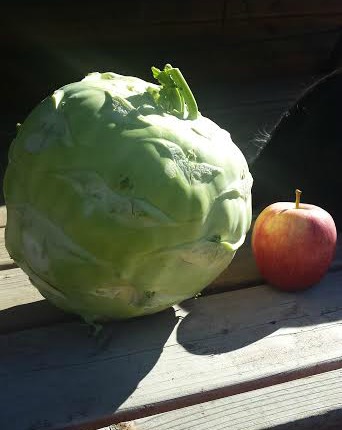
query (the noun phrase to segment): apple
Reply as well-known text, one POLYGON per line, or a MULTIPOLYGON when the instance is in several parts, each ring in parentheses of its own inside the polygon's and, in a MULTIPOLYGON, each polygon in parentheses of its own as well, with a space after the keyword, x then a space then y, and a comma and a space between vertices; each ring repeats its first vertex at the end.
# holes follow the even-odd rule
POLYGON ((288 291, 302 290, 316 284, 324 275, 327 271, 335 254, 337 235, 335 224, 331 214, 316 205, 300 203, 301 190, 296 190, 296 202, 279 202, 269 205, 260 213, 255 222, 252 233, 252 249, 259 272, 269 284, 280 289, 288 291))

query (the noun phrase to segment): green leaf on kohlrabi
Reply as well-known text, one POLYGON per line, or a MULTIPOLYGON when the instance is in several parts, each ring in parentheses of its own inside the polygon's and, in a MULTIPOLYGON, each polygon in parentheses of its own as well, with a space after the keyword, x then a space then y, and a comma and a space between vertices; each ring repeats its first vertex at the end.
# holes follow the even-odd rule
POLYGON ((167 64, 163 70, 151 68, 158 85, 135 78, 112 73, 92 73, 79 82, 69 84, 57 90, 38 105, 19 128, 9 152, 9 162, 4 181, 4 191, 8 214, 6 233, 6 246, 11 256, 28 275, 33 283, 46 298, 61 308, 80 315, 90 322, 127 318, 156 312, 197 294, 226 268, 243 242, 251 220, 251 178, 245 158, 231 139, 230 134, 199 113, 195 99, 180 70, 167 64))

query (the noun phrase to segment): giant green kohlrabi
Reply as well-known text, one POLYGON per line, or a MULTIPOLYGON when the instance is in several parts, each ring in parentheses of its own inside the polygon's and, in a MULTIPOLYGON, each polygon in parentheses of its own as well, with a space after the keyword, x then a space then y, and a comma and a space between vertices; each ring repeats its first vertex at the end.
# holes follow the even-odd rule
POLYGON ((110 73, 92 73, 79 82, 69 84, 56 91, 37 106, 20 127, 10 149, 4 187, 8 216, 6 231, 6 246, 11 256, 26 273, 42 295, 59 307, 82 316, 87 322, 127 318, 156 312, 195 295, 217 277, 230 263, 236 251, 244 241, 251 222, 251 193, 252 179, 244 156, 232 141, 229 133, 199 113, 196 102, 179 69, 167 65, 163 71, 153 68, 153 75, 159 82, 158 86, 136 78, 110 73))

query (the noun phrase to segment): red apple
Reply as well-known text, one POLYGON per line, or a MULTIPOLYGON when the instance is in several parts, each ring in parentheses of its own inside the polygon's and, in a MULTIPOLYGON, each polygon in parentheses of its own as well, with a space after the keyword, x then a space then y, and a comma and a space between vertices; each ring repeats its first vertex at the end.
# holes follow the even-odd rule
POLYGON ((259 271, 268 283, 283 290, 293 291, 307 288, 318 282, 324 276, 330 265, 335 253, 337 234, 334 220, 328 212, 315 205, 300 203, 301 190, 296 190, 296 203, 286 202, 277 202, 265 208, 258 216, 252 232, 252 249, 259 271))

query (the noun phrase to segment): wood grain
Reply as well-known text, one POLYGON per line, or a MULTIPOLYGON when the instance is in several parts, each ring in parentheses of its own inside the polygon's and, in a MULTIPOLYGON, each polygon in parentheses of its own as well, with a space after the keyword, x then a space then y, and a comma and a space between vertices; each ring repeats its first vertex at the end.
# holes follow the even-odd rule
POLYGON ((300 1, 292 0, 230 0, 226 12, 228 17, 241 17, 245 18, 266 17, 309 16, 315 15, 322 16, 342 13, 342 5, 340 0, 304 0, 300 1))
MULTIPOLYGON (((270 429, 295 430, 299 429, 316 430, 339 429, 342 425, 342 370, 327 372, 313 376, 233 396, 204 403, 139 420, 131 424, 135 430, 196 430, 219 429, 244 430, 263 430, 270 429)), ((102 430, 112 430, 108 427, 102 430)))
POLYGON ((5 236, 5 229, 4 227, 0 227, 0 271, 5 269, 12 268, 16 267, 16 265, 9 255, 5 246, 5 239, 4 234, 5 236))
POLYGON ((6 225, 7 218, 7 214, 6 207, 4 206, 0 206, 0 227, 5 227, 6 225))
POLYGON ((42 296, 39 294, 37 289, 32 286, 28 279, 27 275, 19 268, 3 270, 0 273, 1 304, 1 310, 6 309, 14 305, 19 305, 34 302, 38 300, 42 300, 42 296))
POLYGON ((36 288, 32 286, 26 274, 19 268, 14 268, 0 271, 0 334, 37 327, 69 321, 75 319, 75 317, 65 313, 49 303, 44 299, 36 288))
MULTIPOLYGON (((4 59, 9 62, 15 56, 15 67, 19 68, 30 60, 47 62, 47 76, 39 75, 39 67, 34 63, 31 68, 43 81, 34 81, 32 74, 26 77, 26 86, 32 107, 41 100, 34 100, 40 94, 48 95, 53 90, 62 84, 80 79, 90 71, 98 70, 103 71, 109 70, 126 75, 135 75, 147 80, 151 80, 150 68, 152 64, 161 67, 168 61, 181 68, 185 76, 192 77, 190 82, 205 84, 218 81, 258 78, 321 72, 320 66, 328 60, 340 33, 333 24, 325 31, 315 32, 311 30, 293 37, 289 32, 281 37, 270 37, 270 30, 262 25, 256 28, 254 32, 244 33, 245 23, 232 29, 236 36, 225 29, 226 35, 216 24, 202 23, 192 28, 185 22, 170 28, 170 25, 143 28, 136 34, 128 33, 124 44, 120 37, 104 38, 109 34, 102 25, 97 34, 98 40, 86 49, 82 45, 90 34, 81 29, 72 34, 57 32, 49 35, 49 28, 40 28, 38 33, 45 34, 46 47, 40 47, 41 42, 33 40, 29 46, 20 40, 11 48, 2 46, 4 59), (166 55, 164 46, 155 46, 153 51, 149 50, 150 40, 156 33, 160 33, 160 38, 170 45, 166 55), (119 44, 114 56, 109 54, 112 44, 119 44), (184 39, 188 39, 185 46, 179 45, 184 39), (137 40, 141 40, 141 47, 133 43, 137 40), (175 34, 180 38, 179 42, 174 41, 175 34), (32 87, 27 86, 32 78, 32 87), (101 28, 105 33, 101 39, 101 28), (37 44, 39 49, 33 49, 37 44), (50 46, 55 46, 52 52, 50 46)), ((19 72, 14 71, 14 78, 19 72)))
MULTIPOLYGON (((325 14, 317 15, 295 16, 287 17, 275 16, 255 17, 248 15, 244 17, 225 20, 222 35, 222 40, 230 44, 258 42, 259 43, 265 40, 271 40, 275 41, 280 40, 287 41, 291 46, 291 40, 295 39, 299 40, 306 35, 315 35, 338 32, 342 21, 342 9, 339 14, 323 15, 325 14)), ((307 45, 309 51, 312 49, 307 45)))
POLYGON ((15 11, 16 5, 14 1, 6 7, 6 18, 0 31, 1 35, 12 35, 6 39, 1 38, 0 43, 4 49, 17 46, 22 42, 62 47, 78 46, 86 41, 104 44, 117 43, 142 46, 153 41, 156 47, 166 43, 177 44, 180 50, 184 45, 184 36, 190 44, 194 39, 200 37, 203 44, 208 39, 215 38, 217 42, 232 44, 242 40, 253 41, 267 37, 288 37, 296 27, 295 34, 314 33, 337 30, 341 22, 342 6, 338 0, 327 2, 324 6, 318 1, 313 2, 277 1, 266 0, 259 3, 254 0, 246 1, 233 1, 215 0, 210 2, 189 0, 183 1, 181 9, 177 3, 152 0, 145 2, 115 2, 115 4, 106 4, 107 11, 105 15, 93 10, 91 3, 85 2, 81 12, 76 5, 68 5, 68 17, 63 12, 66 2, 62 0, 58 8, 48 8, 44 2, 38 1, 29 5, 21 4, 22 16, 16 16, 15 11), (87 31, 91 21, 93 33, 87 31), (13 31, 13 25, 17 24, 16 31, 13 31), (59 31, 63 25, 63 32, 59 31), (45 34, 45 40, 41 39, 45 34))
POLYGON ((340 293, 342 281, 342 271, 331 272, 317 287, 300 294, 281 293, 265 286, 213 295, 185 302, 180 306, 161 314, 120 323, 107 324, 99 338, 89 337, 89 327, 76 322, 23 331, 0 336, 1 364, 0 380, 3 388, 0 393, 3 411, 0 417, 0 428, 16 430, 65 428, 94 429, 116 422, 127 421, 162 412, 233 395, 340 368, 342 364, 341 341, 342 297, 340 293))
MULTIPOLYGON (((262 283, 263 279, 256 264, 251 245, 251 235, 253 230, 254 222, 253 221, 245 242, 237 252, 235 255, 233 260, 229 266, 204 290, 203 294, 210 292, 215 292, 231 290, 235 289, 251 287, 262 283)), ((256 219, 257 215, 256 213, 253 218, 256 219)))
MULTIPOLYGON (((81 11, 77 6, 59 2, 59 7, 53 6, 47 7, 45 2, 37 1, 32 4, 20 3, 21 15, 15 13, 18 6, 16 0, 8 4, 0 31, 0 44, 4 61, 10 65, 8 79, 15 83, 19 93, 25 91, 25 105, 33 106, 57 87, 79 79, 92 70, 112 70, 119 73, 139 76, 151 80, 150 65, 162 67, 165 62, 176 64, 195 82, 205 85, 210 81, 225 81, 229 78, 238 80, 269 76, 320 72, 322 64, 328 60, 338 38, 342 15, 341 4, 315 5, 311 7, 309 2, 277 2, 265 1, 260 5, 254 1, 225 2, 221 0, 195 2, 191 0, 183 1, 181 7, 175 2, 155 2, 132 2, 98 3, 98 10, 94 11, 90 3, 86 1, 81 11), (25 77, 21 77, 20 72, 29 63, 30 67, 25 77), (100 13, 102 4, 106 9, 106 14, 100 13), (46 65, 42 74, 40 64, 46 65), (68 14, 63 13, 68 7, 68 14)), ((16 101, 8 91, 6 102, 19 121, 24 108, 19 113, 16 101)))

